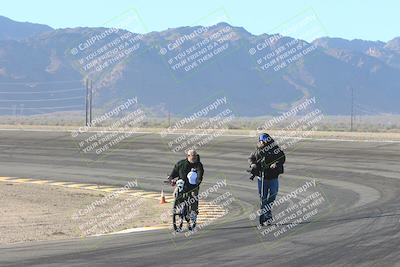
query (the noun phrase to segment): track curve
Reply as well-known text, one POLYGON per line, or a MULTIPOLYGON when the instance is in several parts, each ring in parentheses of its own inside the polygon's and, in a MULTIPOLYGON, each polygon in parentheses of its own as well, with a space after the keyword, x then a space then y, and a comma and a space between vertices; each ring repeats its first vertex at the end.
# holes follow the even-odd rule
MULTIPOLYGON (((213 195, 215 197, 229 191, 236 200, 229 205, 229 213, 190 237, 181 236, 171 240, 171 234, 166 230, 71 240, 10 245, 0 247, 0 266, 94 266, 142 266, 157 265, 161 266, 178 264, 192 266, 208 265, 210 261, 219 266, 322 266, 396 266, 400 260, 398 249, 400 245, 400 166, 400 143, 388 143, 323 141, 302 141, 291 151, 287 151, 286 173, 280 178, 279 198, 311 180, 317 181, 319 192, 324 195, 326 202, 318 215, 297 225, 294 231, 280 238, 265 238, 255 226, 255 222, 248 218, 257 208, 256 183, 245 178, 243 170, 247 167, 246 159, 253 146, 252 139, 245 136, 224 136, 217 139, 200 151, 206 171, 205 182, 202 186, 202 191, 224 178, 228 185, 213 195)), ((98 183, 122 186, 132 178, 137 178, 141 188, 159 191, 162 178, 180 156, 169 151, 165 139, 160 141, 160 136, 156 134, 137 134, 125 140, 115 149, 101 158, 80 153, 77 145, 78 141, 65 132, 25 131, 0 131, 0 167, 2 176, 29 177, 78 182, 98 183)))

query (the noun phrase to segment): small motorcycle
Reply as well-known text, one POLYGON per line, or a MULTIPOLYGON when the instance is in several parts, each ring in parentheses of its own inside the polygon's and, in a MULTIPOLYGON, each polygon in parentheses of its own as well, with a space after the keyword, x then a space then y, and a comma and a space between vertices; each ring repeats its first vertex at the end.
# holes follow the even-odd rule
POLYGON ((176 187, 173 194, 175 199, 174 201, 172 213, 172 219, 173 227, 176 232, 180 232, 182 231, 184 221, 186 221, 188 225, 188 230, 191 231, 195 229, 197 216, 196 212, 192 209, 192 205, 196 200, 194 196, 193 192, 185 192, 185 181, 181 179, 171 179, 164 182, 176 187))

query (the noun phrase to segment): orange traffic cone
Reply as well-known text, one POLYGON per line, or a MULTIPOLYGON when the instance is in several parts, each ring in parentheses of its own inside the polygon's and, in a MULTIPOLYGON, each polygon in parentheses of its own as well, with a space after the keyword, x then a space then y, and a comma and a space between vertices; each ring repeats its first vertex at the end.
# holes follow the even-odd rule
POLYGON ((165 198, 163 190, 161 191, 160 204, 164 204, 167 203, 166 199, 165 198))

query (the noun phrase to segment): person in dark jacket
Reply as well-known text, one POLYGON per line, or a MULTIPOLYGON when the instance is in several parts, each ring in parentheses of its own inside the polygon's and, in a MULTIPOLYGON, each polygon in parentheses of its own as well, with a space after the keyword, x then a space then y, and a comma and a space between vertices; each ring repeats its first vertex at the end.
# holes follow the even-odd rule
POLYGON ((177 162, 168 178, 170 180, 174 179, 174 178, 178 177, 184 181, 184 192, 193 192, 196 200, 192 206, 192 210, 198 214, 198 199, 199 187, 203 179, 204 171, 203 165, 200 161, 200 157, 194 149, 187 151, 187 157, 177 162))
POLYGON ((260 223, 262 226, 266 222, 270 223, 272 220, 272 213, 271 209, 278 193, 279 185, 278 176, 284 172, 284 165, 286 158, 284 153, 270 135, 264 133, 259 136, 259 141, 256 149, 249 157, 249 161, 250 167, 248 171, 253 175, 249 178, 252 180, 257 176, 258 184, 258 192, 261 199, 261 203, 260 207, 261 211, 260 218, 260 223))

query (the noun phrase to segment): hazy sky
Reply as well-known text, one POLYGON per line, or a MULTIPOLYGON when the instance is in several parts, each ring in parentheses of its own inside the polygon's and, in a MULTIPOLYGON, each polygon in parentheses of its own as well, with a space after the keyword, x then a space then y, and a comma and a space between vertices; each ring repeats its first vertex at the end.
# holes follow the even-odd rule
MULTIPOLYGON (((250 32, 254 34, 279 32, 290 28, 310 14, 314 14, 315 19, 310 27, 314 32, 311 37, 329 36, 350 39, 358 38, 363 39, 387 41, 400 35, 399 27, 400 23, 400 1, 390 0, 373 1, 369 0, 318 0, 266 1, 205 0, 201 1, 152 1, 148 0, 138 1, 132 0, 128 1, 120 0, 109 1, 79 0, 58 1, 42 0, 29 1, 15 0, 3 1, 0 6, 0 14, 15 20, 47 24, 55 28, 61 28, 81 26, 117 26, 141 33, 152 31, 158 31, 173 27, 212 24, 218 21, 224 20, 235 26, 241 26, 250 32)), ((290 36, 300 38, 309 39, 304 32, 298 32, 292 30, 290 36)))

